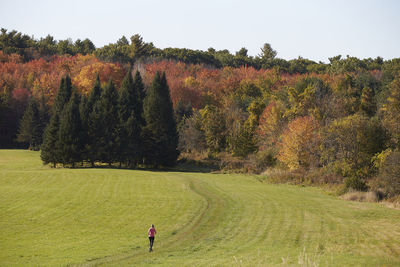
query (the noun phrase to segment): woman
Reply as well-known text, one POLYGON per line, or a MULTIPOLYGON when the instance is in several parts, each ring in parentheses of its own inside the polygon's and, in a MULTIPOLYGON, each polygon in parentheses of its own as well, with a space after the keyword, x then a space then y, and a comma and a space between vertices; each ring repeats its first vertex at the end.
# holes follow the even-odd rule
POLYGON ((152 252, 152 249, 153 245, 156 232, 156 229, 154 228, 154 224, 152 224, 148 231, 148 235, 150 243, 149 253, 150 252, 152 252))

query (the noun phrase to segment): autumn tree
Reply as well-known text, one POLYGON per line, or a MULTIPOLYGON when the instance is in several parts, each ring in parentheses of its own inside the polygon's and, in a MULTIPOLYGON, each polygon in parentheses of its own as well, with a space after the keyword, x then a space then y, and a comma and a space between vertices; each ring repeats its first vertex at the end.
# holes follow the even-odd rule
POLYGON ((256 130, 258 126, 259 118, 265 107, 265 105, 261 99, 258 99, 253 101, 250 105, 247 110, 249 114, 248 118, 242 123, 238 125, 237 134, 231 138, 230 142, 232 145, 232 151, 234 156, 244 157, 251 153, 255 152, 257 149, 257 143, 256 130))
POLYGON ((311 115, 315 117, 319 122, 323 123, 331 118, 332 118, 331 101, 331 91, 329 87, 320 79, 312 77, 313 78, 306 77, 297 82, 295 86, 289 88, 288 93, 289 98, 290 108, 286 111, 285 116, 292 119, 298 116, 304 116, 311 115))
POLYGON ((334 171, 346 177, 359 177, 363 178, 368 177, 371 173, 371 158, 377 153, 385 149, 386 134, 380 122, 375 118, 369 118, 362 114, 355 114, 344 118, 335 120, 324 128, 322 132, 322 160, 324 165, 333 167, 334 171))
POLYGON ((400 151, 397 150, 393 151, 389 150, 383 161, 380 165, 379 172, 373 184, 375 190, 380 190, 389 198, 395 197, 400 195, 400 151))
POLYGON ((388 131, 390 135, 391 139, 390 141, 392 146, 396 148, 400 148, 400 77, 398 77, 392 81, 389 87, 389 95, 385 103, 382 108, 383 114, 383 124, 388 131))
POLYGON ((319 162, 319 149, 320 137, 318 132, 319 128, 318 122, 312 117, 308 116, 304 117, 299 117, 289 123, 286 130, 282 134, 280 143, 278 144, 279 150, 278 159, 289 167, 289 169, 294 170, 301 168, 307 169, 318 166, 319 162))
POLYGON ((202 129, 202 117, 198 110, 194 111, 192 116, 188 117, 184 117, 182 123, 181 127, 179 129, 179 147, 178 145, 180 151, 189 152, 201 152, 207 150, 206 140, 204 132, 202 129))
POLYGON ((220 152, 225 149, 227 144, 226 121, 225 115, 223 110, 211 105, 206 105, 206 107, 199 111, 202 117, 202 129, 204 132, 208 149, 212 152, 220 152))
POLYGON ((367 116, 372 117, 376 112, 376 105, 374 97, 374 94, 371 88, 367 87, 364 87, 362 91, 360 103, 360 111, 367 115, 367 116))
POLYGON ((268 105, 264 110, 260 117, 257 131, 258 139, 260 150, 273 149, 277 146, 280 137, 282 132, 283 132, 286 121, 284 117, 285 109, 284 104, 280 101, 271 101, 268 105))

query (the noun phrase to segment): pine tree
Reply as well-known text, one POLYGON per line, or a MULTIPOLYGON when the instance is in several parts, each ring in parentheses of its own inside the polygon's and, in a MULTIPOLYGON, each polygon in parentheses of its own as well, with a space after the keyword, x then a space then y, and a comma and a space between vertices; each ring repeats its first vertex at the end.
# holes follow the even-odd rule
POLYGON ((40 144, 44 143, 43 142, 43 137, 44 131, 46 127, 49 122, 50 118, 50 114, 49 109, 46 103, 46 99, 43 93, 42 93, 40 98, 39 101, 38 105, 40 120, 40 124, 39 128, 40 128, 41 137, 40 144))
MULTIPOLYGON (((138 101, 135 107, 135 113, 134 111, 135 121, 139 123, 138 127, 133 128, 131 127, 129 128, 133 133, 136 129, 138 132, 138 141, 140 145, 137 146, 136 154, 132 156, 137 157, 137 163, 143 163, 144 151, 142 135, 143 135, 143 131, 146 121, 145 123, 144 114, 144 101, 146 94, 144 87, 143 81, 139 71, 135 71, 134 82, 134 86, 136 89, 138 97, 138 101)), ((135 144, 130 144, 133 145, 135 144)))
POLYGON ((98 100, 100 99, 101 93, 101 87, 100 78, 98 74, 97 75, 96 80, 95 82, 88 98, 87 105, 87 109, 89 113, 93 110, 93 107, 98 100))
POLYGON ((45 130, 43 137, 43 143, 41 152, 41 156, 42 160, 45 164, 53 163, 54 168, 58 162, 59 164, 62 159, 59 144, 59 135, 60 117, 63 111, 65 105, 68 103, 71 96, 72 90, 71 80, 68 74, 65 78, 63 77, 60 82, 60 86, 55 99, 52 110, 52 115, 50 121, 45 130))
POLYGON ((81 161, 82 151, 83 146, 82 141, 82 133, 81 120, 79 110, 79 97, 74 90, 67 105, 66 105, 60 118, 59 139, 59 144, 58 144, 61 154, 61 161, 64 165, 67 164, 72 164, 72 167, 74 167, 76 162, 81 161))
POLYGON ((85 95, 82 95, 79 102, 79 110, 81 125, 81 132, 82 152, 82 161, 87 160, 88 158, 87 143, 88 145, 88 123, 89 113, 87 107, 87 99, 85 95))
POLYGON ((121 86, 119 93, 118 104, 118 113, 119 123, 118 127, 119 129, 118 148, 119 162, 130 162, 135 151, 138 147, 130 145, 130 143, 138 143, 138 137, 134 136, 129 136, 127 126, 128 119, 130 119, 130 125, 128 126, 133 126, 137 123, 135 119, 134 112, 135 105, 137 105, 138 100, 138 96, 134 86, 130 68, 123 80, 121 86))
POLYGON ((71 96, 72 90, 71 80, 68 74, 66 77, 61 79, 60 86, 55 99, 54 101, 52 113, 54 114, 55 112, 60 114, 62 111, 64 107, 68 102, 71 96))
POLYGON ((178 138, 172 104, 166 78, 164 72, 161 76, 159 72, 157 72, 154 78, 152 85, 149 89, 144 102, 144 116, 146 123, 143 133, 143 138, 145 138, 145 163, 157 166, 170 166, 174 165, 179 154, 177 150, 178 138))
POLYGON ((144 101, 146 94, 144 89, 144 85, 139 71, 136 71, 133 82, 137 92, 138 98, 138 103, 135 107, 135 115, 136 115, 139 122, 140 122, 141 126, 144 126, 145 122, 143 113, 143 109, 144 101))
POLYGON ((100 79, 98 74, 96 80, 87 101, 86 110, 85 110, 88 115, 87 124, 86 122, 87 128, 87 141, 85 145, 88 160, 91 162, 93 168, 95 161, 99 160, 99 153, 98 148, 99 149, 97 142, 99 141, 101 133, 101 119, 100 108, 98 104, 96 108, 96 103, 99 101, 101 94, 102 89, 101 88, 100 79))
POLYGON ((32 97, 24 114, 20 122, 19 132, 17 136, 17 142, 25 142, 29 143, 29 150, 39 150, 41 143, 42 138, 41 125, 40 114, 38 106, 37 101, 32 97))
POLYGON ((360 111, 364 112, 367 116, 372 117, 376 112, 376 104, 374 98, 374 93, 372 89, 368 87, 364 87, 362 91, 360 107, 360 111))
POLYGON ((128 139, 128 141, 126 145, 127 156, 128 166, 131 167, 135 166, 137 164, 141 161, 142 153, 141 136, 141 128, 137 118, 134 113, 133 111, 126 122, 125 121, 124 128, 125 132, 128 139))
POLYGON ((57 144, 58 146, 59 119, 59 115, 56 113, 52 115, 52 116, 49 123, 45 129, 43 136, 43 143, 41 147, 41 158, 45 165, 46 164, 52 163, 54 168, 55 166, 56 168, 56 164, 61 161, 60 156, 59 158, 60 155, 57 144))
POLYGON ((108 83, 104 89, 101 95, 100 99, 96 104, 94 108, 95 115, 100 115, 99 125, 101 128, 99 129, 100 137, 97 144, 99 151, 99 156, 102 161, 110 164, 115 161, 118 160, 117 149, 118 140, 117 139, 119 135, 118 128, 119 121, 118 120, 118 94, 113 83, 111 78, 108 83))

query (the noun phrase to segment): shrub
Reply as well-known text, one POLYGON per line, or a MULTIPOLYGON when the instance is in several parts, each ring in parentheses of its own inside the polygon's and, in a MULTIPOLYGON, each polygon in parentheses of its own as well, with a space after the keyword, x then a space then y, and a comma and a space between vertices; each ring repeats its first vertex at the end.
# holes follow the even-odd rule
POLYGON ((367 191, 368 187, 364 181, 360 178, 356 176, 354 176, 347 178, 345 181, 345 188, 348 191, 352 189, 358 191, 367 191))
POLYGON ((394 151, 389 154, 381 164, 378 175, 373 186, 376 189, 382 190, 387 197, 390 198, 400 195, 400 151, 394 151))

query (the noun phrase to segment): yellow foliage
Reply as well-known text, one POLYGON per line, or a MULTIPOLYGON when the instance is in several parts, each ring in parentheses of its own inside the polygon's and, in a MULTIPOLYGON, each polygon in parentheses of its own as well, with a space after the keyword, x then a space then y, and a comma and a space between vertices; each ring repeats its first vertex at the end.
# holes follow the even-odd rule
POLYGON ((292 170, 300 168, 308 168, 316 164, 318 157, 318 151, 320 139, 318 132, 319 127, 317 121, 312 117, 307 116, 305 117, 300 117, 289 123, 287 129, 283 132, 279 146, 279 150, 278 159, 285 164, 292 170))

